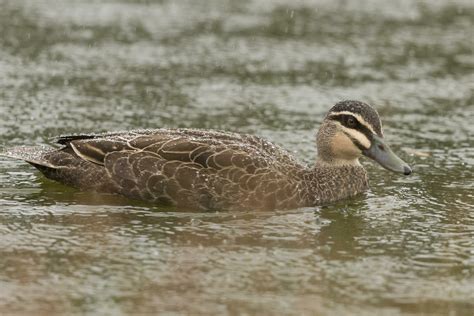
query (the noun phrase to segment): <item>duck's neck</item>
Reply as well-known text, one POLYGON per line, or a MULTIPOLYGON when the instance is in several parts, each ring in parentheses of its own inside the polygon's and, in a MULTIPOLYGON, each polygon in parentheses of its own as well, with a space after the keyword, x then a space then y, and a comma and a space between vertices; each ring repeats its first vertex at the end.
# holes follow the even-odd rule
POLYGON ((319 205, 350 197, 365 191, 368 187, 367 173, 358 160, 350 161, 330 161, 318 160, 313 168, 309 170, 307 177, 308 185, 308 195, 311 205, 319 205))

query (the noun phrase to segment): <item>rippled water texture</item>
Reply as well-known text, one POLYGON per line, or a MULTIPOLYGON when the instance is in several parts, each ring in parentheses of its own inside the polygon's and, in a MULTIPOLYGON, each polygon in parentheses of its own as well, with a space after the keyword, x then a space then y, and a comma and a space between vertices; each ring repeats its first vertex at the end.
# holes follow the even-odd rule
POLYGON ((373 186, 367 194, 331 206, 279 212, 203 213, 182 213, 132 202, 118 197, 78 192, 47 180, 26 163, 0 159, 0 314, 16 313, 55 314, 79 312, 109 314, 159 312, 246 314, 392 315, 401 313, 471 315, 474 308, 474 95, 474 5, 472 1, 362 1, 285 1, 281 0, 227 1, 80 1, 0 0, 0 146, 46 144, 50 136, 64 133, 166 127, 216 128, 261 135, 291 150, 305 163, 315 161, 314 133, 329 107, 340 99, 360 99, 375 105, 383 118, 386 137, 400 156, 414 166, 415 173, 408 177, 392 174, 365 160, 373 186))

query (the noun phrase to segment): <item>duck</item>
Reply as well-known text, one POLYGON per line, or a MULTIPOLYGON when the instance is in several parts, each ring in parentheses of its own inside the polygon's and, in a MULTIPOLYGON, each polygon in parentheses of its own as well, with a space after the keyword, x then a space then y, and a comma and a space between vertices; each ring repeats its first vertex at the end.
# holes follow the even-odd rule
POLYGON ((412 173, 411 167, 395 154, 384 139, 381 121, 378 113, 374 107, 361 101, 346 100, 335 103, 324 118, 316 135, 317 156, 313 165, 307 166, 296 159, 289 151, 259 136, 222 131, 185 128, 164 128, 90 134, 63 135, 54 139, 54 146, 20 146, 7 149, 1 155, 23 160, 38 169, 45 177, 80 190, 117 194, 135 200, 140 200, 180 209, 206 211, 213 210, 279 210, 318 206, 353 197, 369 189, 367 172, 359 161, 362 156, 368 157, 392 172, 408 175, 412 173))

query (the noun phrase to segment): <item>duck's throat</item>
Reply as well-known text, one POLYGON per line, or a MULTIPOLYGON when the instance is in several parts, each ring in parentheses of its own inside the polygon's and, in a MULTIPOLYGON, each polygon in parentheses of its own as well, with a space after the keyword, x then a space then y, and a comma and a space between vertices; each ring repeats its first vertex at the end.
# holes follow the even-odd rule
POLYGON ((367 174, 364 168, 358 163, 344 164, 329 164, 322 162, 318 162, 308 175, 308 187, 309 189, 308 196, 312 205, 319 205, 328 203, 347 198, 358 194, 368 189, 368 183, 367 174))

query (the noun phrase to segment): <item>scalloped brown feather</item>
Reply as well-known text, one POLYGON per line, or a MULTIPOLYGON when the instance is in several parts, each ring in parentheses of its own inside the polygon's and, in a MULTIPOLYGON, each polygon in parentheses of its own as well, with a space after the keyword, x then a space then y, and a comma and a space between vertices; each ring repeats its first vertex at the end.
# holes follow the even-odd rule
POLYGON ((145 200, 159 204, 173 205, 181 209, 198 210, 224 209, 229 210, 256 209, 263 210, 292 208, 318 205, 354 195, 367 189, 366 171, 360 166, 331 167, 318 165, 314 168, 309 168, 301 164, 284 149, 259 137, 226 132, 190 129, 158 129, 126 132, 66 136, 60 137, 57 141, 63 148, 38 154, 34 162, 20 155, 14 156, 35 165, 46 177, 80 189, 120 194, 133 199, 145 200))

